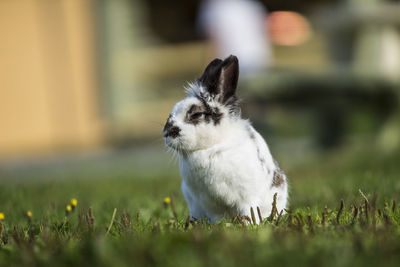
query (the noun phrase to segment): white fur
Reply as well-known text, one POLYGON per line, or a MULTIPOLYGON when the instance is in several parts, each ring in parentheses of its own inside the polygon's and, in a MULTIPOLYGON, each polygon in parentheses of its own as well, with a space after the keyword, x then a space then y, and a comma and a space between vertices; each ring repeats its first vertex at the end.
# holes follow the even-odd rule
MULTIPOLYGON (((207 102, 211 107, 217 107, 223 114, 221 121, 217 124, 203 122, 196 125, 186 123, 184 119, 187 111, 192 104, 201 105, 201 101, 195 95, 207 94, 199 84, 190 84, 187 97, 176 104, 171 113, 170 121, 182 130, 178 138, 165 137, 165 141, 168 146, 173 148, 177 151, 179 158, 179 165, 182 178, 182 191, 189 207, 190 215, 197 220, 207 218, 210 222, 214 223, 224 218, 229 218, 239 215, 250 216, 250 208, 253 207, 254 211, 259 207, 264 218, 270 215, 274 194, 277 193, 277 206, 278 212, 286 208, 288 196, 288 188, 286 178, 284 184, 278 187, 272 186, 274 173, 279 167, 275 164, 268 147, 261 135, 253 128, 248 120, 229 114, 229 108, 221 104, 218 100, 209 98, 207 102)), ((256 213, 257 224, 260 221, 256 213)))

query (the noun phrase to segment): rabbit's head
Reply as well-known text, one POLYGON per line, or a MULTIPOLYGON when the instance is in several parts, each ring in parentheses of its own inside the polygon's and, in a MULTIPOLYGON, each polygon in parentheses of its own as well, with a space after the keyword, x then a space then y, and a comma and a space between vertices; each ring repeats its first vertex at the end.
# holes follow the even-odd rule
POLYGON ((198 80, 188 85, 186 98, 176 104, 172 110, 163 130, 165 141, 168 146, 180 152, 190 152, 209 148, 221 142, 226 139, 227 135, 232 134, 232 130, 231 126, 240 118, 240 109, 238 103, 238 99, 235 94, 238 81, 239 71, 238 59, 234 56, 230 56, 224 60, 218 59, 214 59, 206 68, 202 76, 198 80))

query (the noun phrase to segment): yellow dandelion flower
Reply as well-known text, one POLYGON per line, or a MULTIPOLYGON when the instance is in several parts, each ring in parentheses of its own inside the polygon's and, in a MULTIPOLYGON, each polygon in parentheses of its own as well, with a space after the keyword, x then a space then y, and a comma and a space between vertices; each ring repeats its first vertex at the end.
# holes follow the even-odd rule
POLYGON ((171 200, 170 197, 165 197, 163 202, 165 202, 163 203, 167 205, 170 204, 171 200))
POLYGON ((66 208, 66 212, 68 213, 72 211, 72 209, 71 205, 67 205, 66 208))
POLYGON ((26 216, 29 218, 31 218, 33 214, 32 213, 29 209, 26 213, 26 216))
POLYGON ((76 207, 78 202, 77 199, 73 198, 72 198, 70 202, 70 203, 72 207, 76 207))
POLYGON ((4 220, 5 218, 5 217, 4 213, 0 212, 0 221, 4 220))

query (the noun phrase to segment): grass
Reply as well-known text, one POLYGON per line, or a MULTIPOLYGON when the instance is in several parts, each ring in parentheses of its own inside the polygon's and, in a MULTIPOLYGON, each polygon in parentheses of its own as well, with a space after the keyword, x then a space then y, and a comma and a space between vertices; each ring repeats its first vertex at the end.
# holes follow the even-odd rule
MULTIPOLYGON (((0 211, 6 215, 0 226, 0 266, 130 266, 134 265, 189 266, 291 266, 363 266, 367 265, 400 266, 400 210, 397 204, 400 194, 400 166, 398 162, 400 153, 385 156, 370 150, 353 148, 330 153, 285 166, 285 157, 281 161, 291 181, 290 207, 288 214, 264 220, 262 225, 243 224, 240 219, 226 220, 215 225, 210 225, 203 222, 189 223, 187 219, 188 211, 179 187, 180 181, 176 166, 158 169, 139 167, 142 163, 130 165, 126 163, 75 170, 68 168, 56 171, 16 172, 1 172, 0 211), (71 198, 77 198, 78 204, 72 212, 66 213, 65 209, 71 198), (172 201, 164 204, 164 197, 170 197, 172 201), (28 210, 32 212, 32 218, 25 216, 28 210)), ((255 206, 254 213, 258 216, 255 206)))

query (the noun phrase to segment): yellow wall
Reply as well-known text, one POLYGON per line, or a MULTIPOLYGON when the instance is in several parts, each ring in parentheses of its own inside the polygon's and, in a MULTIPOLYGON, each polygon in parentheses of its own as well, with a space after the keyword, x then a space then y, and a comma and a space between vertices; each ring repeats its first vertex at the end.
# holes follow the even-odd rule
POLYGON ((95 49, 93 34, 93 23, 90 0, 1 0, 0 5, 0 156, 13 154, 52 150, 64 147, 76 147, 92 145, 98 143, 100 139, 100 119, 96 98, 98 94, 95 82, 95 49))

